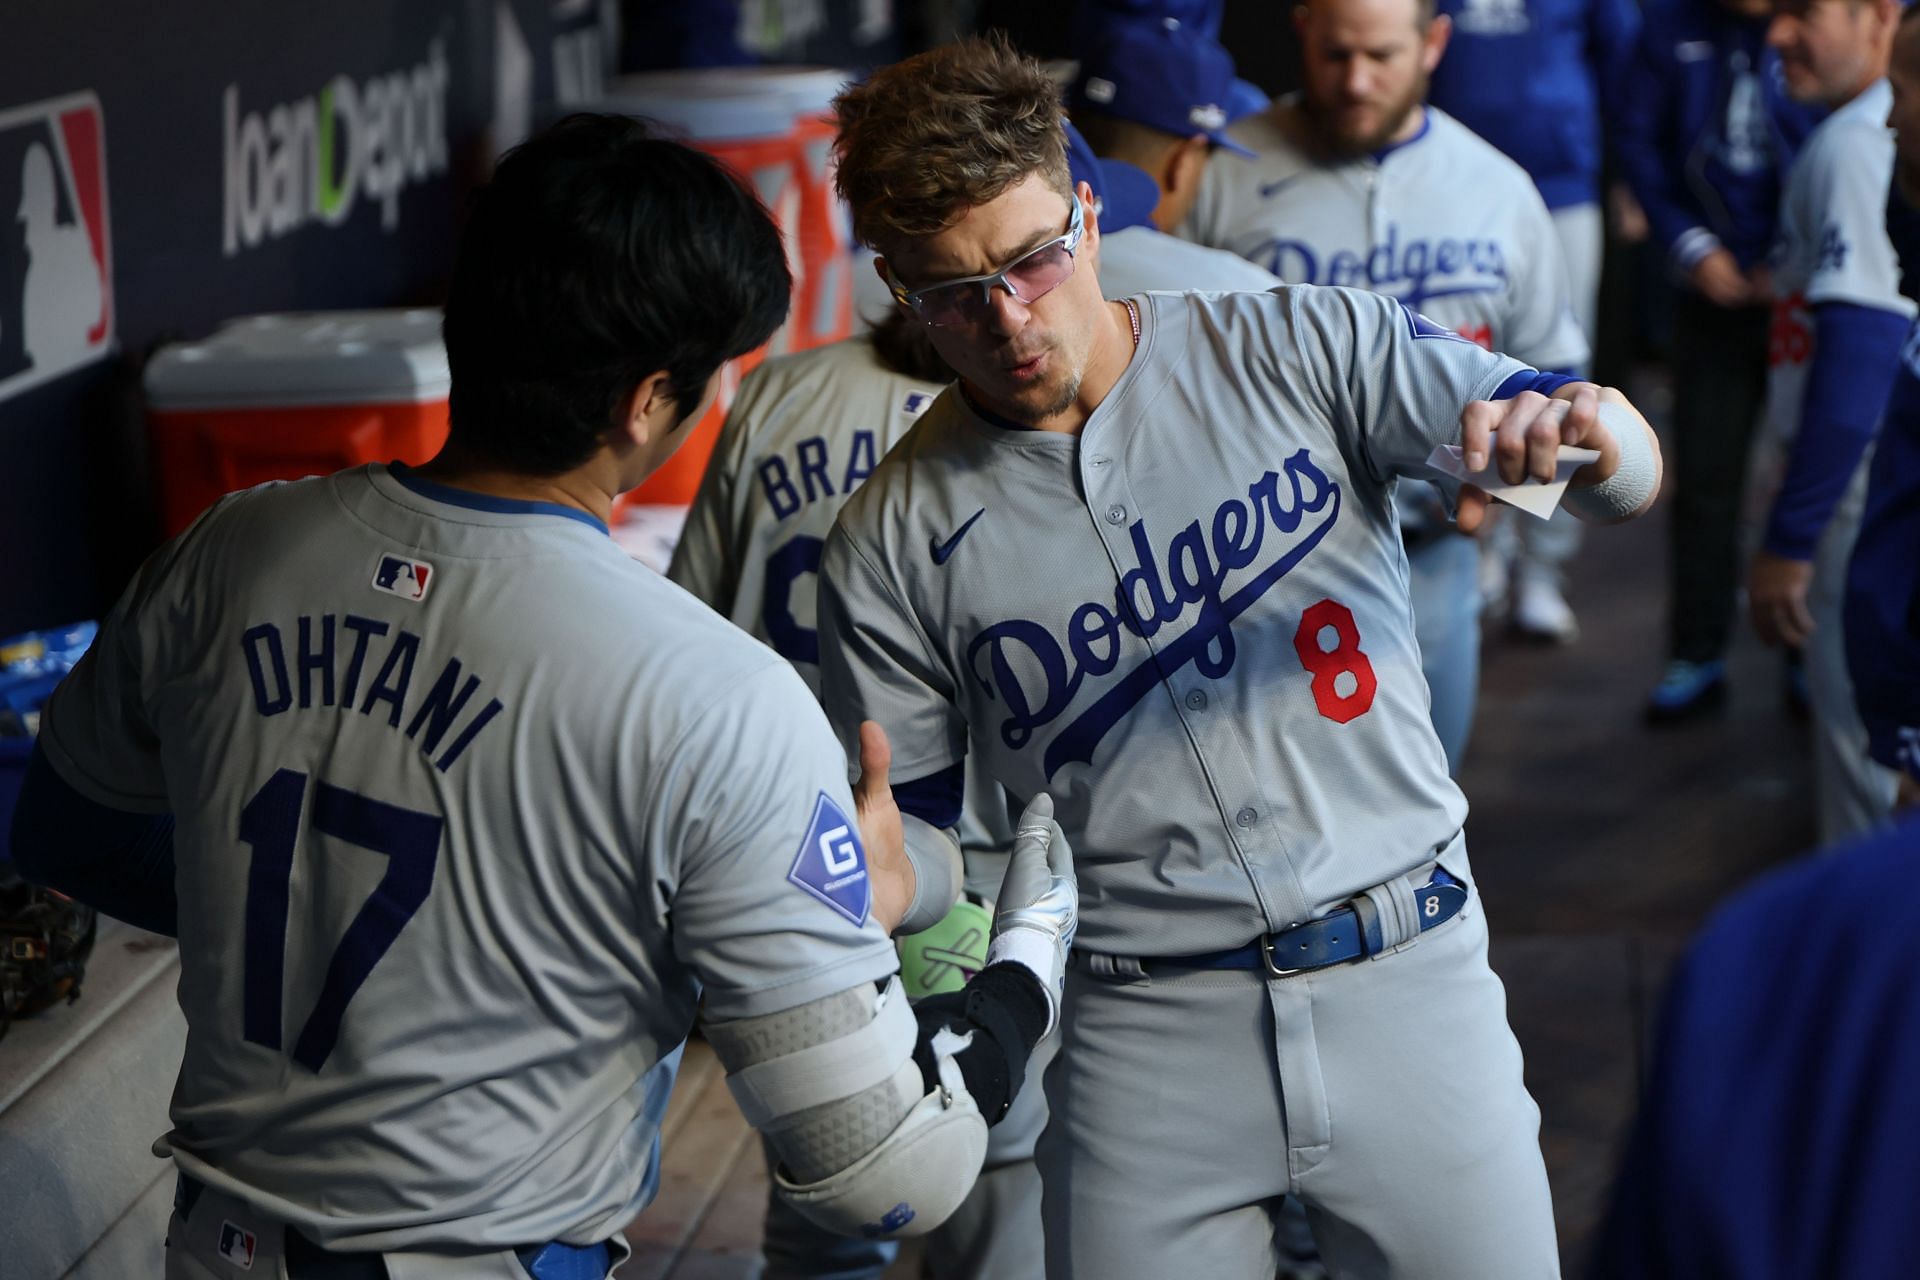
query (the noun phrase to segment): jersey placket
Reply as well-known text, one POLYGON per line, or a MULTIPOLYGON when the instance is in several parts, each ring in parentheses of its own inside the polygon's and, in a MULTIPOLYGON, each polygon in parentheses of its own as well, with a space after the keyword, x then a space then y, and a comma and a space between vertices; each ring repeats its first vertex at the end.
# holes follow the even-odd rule
MULTIPOLYGON (((1208 797, 1229 847, 1233 849, 1270 931, 1305 920, 1310 905, 1280 836, 1285 812, 1251 766, 1251 755, 1230 718, 1242 696, 1233 677, 1243 670, 1237 665, 1223 677, 1211 680, 1188 666, 1169 678, 1162 669, 1160 684, 1187 733, 1187 739, 1213 794, 1208 797)), ((1087 512, 1106 550, 1117 590, 1121 576, 1138 561, 1130 530, 1135 522, 1146 519, 1150 545, 1179 522, 1172 517, 1153 519, 1132 487, 1112 418, 1105 415, 1083 434, 1078 452, 1078 468, 1087 512)), ((1173 797, 1169 804, 1192 815, 1199 830, 1197 797, 1173 797)), ((1162 649, 1157 636, 1143 639, 1158 667, 1162 649)))

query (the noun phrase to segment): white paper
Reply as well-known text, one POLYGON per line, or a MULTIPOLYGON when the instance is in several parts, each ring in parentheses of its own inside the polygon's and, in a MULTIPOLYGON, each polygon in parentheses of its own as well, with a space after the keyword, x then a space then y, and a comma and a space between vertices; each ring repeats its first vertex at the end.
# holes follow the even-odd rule
POLYGON ((1599 451, 1564 445, 1559 446, 1555 479, 1551 482, 1541 482, 1530 476, 1517 485, 1510 485, 1502 480, 1493 461, 1477 472, 1468 472, 1462 460, 1462 450, 1459 446, 1445 445, 1435 448, 1427 460, 1427 466, 1480 488, 1491 496, 1541 519, 1549 518, 1558 504, 1572 473, 1601 457, 1599 451))

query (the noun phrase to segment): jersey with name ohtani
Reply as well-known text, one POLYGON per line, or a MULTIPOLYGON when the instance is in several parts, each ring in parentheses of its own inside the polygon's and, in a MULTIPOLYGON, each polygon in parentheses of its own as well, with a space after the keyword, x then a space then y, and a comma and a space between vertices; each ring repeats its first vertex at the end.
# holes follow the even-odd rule
POLYGON ((1288 282, 1348 286, 1385 294, 1489 349, 1503 351, 1542 370, 1569 370, 1584 364, 1590 353, 1570 304, 1570 283, 1550 215, 1526 171, 1443 112, 1428 105, 1419 134, 1378 154, 1327 163, 1312 155, 1299 99, 1289 98, 1232 126, 1230 134, 1259 153, 1252 161, 1210 163, 1182 235, 1200 243, 1232 250, 1288 282))
POLYGON ((1430 723, 1407 591, 1407 565, 1391 500, 1396 477, 1418 475, 1436 444, 1457 441, 1463 406, 1534 375, 1518 362, 1463 341, 1383 297, 1354 290, 1287 287, 1268 293, 1142 294, 1140 347, 1078 436, 998 426, 971 408, 956 387, 943 395, 845 507, 824 554, 820 604, 824 703, 844 741, 863 717, 877 719, 892 738, 894 779, 911 780, 950 769, 972 741, 993 776, 1019 803, 1047 789, 1076 852, 1083 945, 1120 954, 1173 955, 1243 944, 1417 866, 1460 828, 1466 809, 1430 723))
POLYGON ((185 1170, 332 1245, 369 1249, 603 1241, 652 1197, 663 1103, 699 997, 719 1017, 777 1012, 892 972, 895 953, 868 911, 870 897, 842 752, 815 701, 786 663, 618 549, 596 520, 561 506, 489 499, 378 466, 232 495, 149 561, 45 713, 42 737, 55 768, 95 800, 124 809, 174 813, 186 1047, 171 1110, 173 1154, 185 1170))

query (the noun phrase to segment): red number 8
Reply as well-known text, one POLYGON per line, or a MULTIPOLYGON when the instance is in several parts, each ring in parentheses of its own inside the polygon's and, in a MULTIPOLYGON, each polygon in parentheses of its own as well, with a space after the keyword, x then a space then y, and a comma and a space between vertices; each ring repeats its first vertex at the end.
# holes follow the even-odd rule
POLYGON ((1377 688, 1377 678, 1368 658, 1359 648, 1360 638, 1350 609, 1328 598, 1305 610, 1293 643, 1303 668, 1313 675, 1311 690, 1321 716, 1345 724, 1370 710, 1377 688), (1331 651, 1321 648, 1320 632, 1332 626, 1339 640, 1331 651), (1354 676, 1354 688, 1343 696, 1338 690, 1336 680, 1343 672, 1354 676))

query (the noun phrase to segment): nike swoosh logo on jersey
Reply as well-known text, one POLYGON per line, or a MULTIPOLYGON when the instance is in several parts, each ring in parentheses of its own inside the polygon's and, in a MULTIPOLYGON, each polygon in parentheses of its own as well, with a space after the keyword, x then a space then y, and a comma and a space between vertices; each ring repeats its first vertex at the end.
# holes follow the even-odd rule
POLYGON ((1259 195, 1263 198, 1271 198, 1287 187, 1306 175, 1304 172, 1271 182, 1261 184, 1258 189, 1259 195))
POLYGON ((970 529, 984 514, 984 506, 958 528, 952 535, 943 542, 936 539, 931 542, 931 554, 935 565, 944 565, 949 559, 960 542, 970 529))

